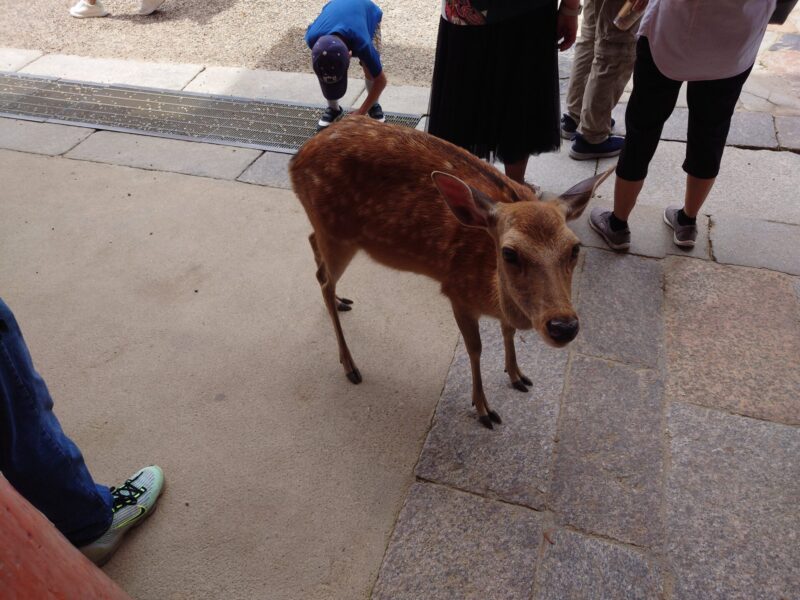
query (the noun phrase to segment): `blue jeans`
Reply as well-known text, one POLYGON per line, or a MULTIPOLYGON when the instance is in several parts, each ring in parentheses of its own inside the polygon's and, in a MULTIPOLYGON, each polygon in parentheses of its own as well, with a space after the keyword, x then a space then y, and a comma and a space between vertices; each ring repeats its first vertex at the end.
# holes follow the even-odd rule
POLYGON ((110 526, 112 521, 112 497, 108 487, 95 484, 76 445, 66 436, 53 412, 53 403, 44 381, 34 368, 32 360, 14 315, 6 304, 0 298, 0 471, 19 493, 38 509, 77 547, 98 539, 110 526))

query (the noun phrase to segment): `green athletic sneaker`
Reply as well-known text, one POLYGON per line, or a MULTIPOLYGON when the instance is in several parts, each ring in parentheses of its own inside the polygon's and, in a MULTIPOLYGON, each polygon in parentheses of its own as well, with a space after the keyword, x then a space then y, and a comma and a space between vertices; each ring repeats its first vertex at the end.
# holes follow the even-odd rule
POLYGON ((126 533, 131 529, 138 525, 154 512, 156 503, 164 487, 164 474, 159 466, 148 466, 139 471, 118 488, 111 488, 113 503, 113 520, 109 529, 99 538, 93 542, 78 549, 98 566, 105 564, 117 549, 126 533))

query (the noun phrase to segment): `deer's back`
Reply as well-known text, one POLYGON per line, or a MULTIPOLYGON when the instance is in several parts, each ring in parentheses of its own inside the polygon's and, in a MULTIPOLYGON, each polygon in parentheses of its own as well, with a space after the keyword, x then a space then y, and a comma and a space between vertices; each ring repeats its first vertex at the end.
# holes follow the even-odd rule
POLYGON ((307 142, 290 163, 290 172, 293 186, 316 232, 365 249, 378 260, 394 267, 426 273, 440 279, 439 271, 448 268, 455 253, 468 251, 475 262, 487 252, 493 266, 494 256, 490 239, 485 232, 461 225, 446 205, 430 177, 433 170, 451 173, 498 201, 532 199, 532 192, 502 176, 496 169, 454 145, 419 131, 375 122, 367 117, 351 117, 330 127, 307 142))

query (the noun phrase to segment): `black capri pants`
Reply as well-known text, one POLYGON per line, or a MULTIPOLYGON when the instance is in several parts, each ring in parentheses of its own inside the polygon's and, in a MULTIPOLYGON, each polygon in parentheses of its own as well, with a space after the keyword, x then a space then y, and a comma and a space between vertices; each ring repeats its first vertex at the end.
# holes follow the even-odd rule
MULTIPOLYGON (((634 70, 634 84, 625 115, 626 139, 616 170, 617 176, 630 181, 639 181, 646 177, 649 165, 657 148, 664 124, 674 110, 682 82, 668 78, 660 72, 653 60, 647 38, 641 36, 637 43, 637 54, 634 70)), ((702 179, 716 178, 718 173, 734 110, 744 84, 753 66, 740 74, 726 79, 687 82, 687 98, 689 111, 686 154, 682 169, 689 175, 702 179)))

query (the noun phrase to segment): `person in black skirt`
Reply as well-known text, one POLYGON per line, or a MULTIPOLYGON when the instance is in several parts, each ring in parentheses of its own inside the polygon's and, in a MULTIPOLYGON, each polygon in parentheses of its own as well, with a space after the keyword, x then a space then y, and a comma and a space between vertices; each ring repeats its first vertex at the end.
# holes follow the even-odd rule
POLYGON ((522 183, 529 155, 558 150, 560 144, 560 106, 557 50, 567 50, 574 43, 577 32, 577 17, 580 11, 579 0, 562 0, 560 10, 555 0, 444 0, 439 26, 427 132, 464 148, 482 159, 503 161, 508 177, 522 183))

